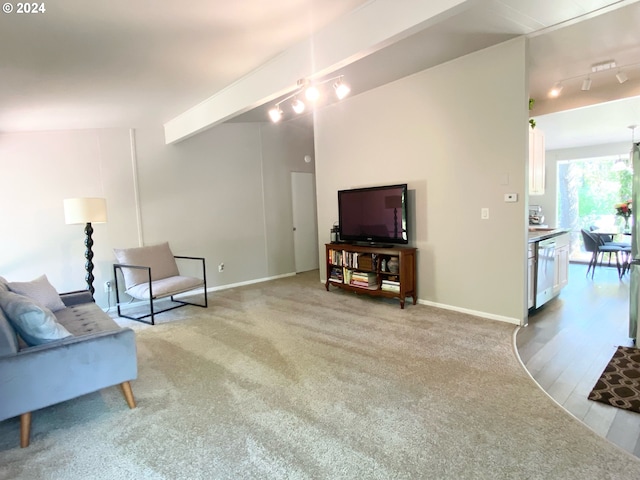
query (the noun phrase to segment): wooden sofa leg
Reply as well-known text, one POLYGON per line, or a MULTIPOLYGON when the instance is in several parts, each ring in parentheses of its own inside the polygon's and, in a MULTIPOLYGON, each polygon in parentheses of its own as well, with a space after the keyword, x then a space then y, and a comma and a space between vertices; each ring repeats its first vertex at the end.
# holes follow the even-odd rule
POLYGON ((129 381, 127 381, 120 384, 122 390, 127 403, 130 408, 132 409, 136 407, 136 403, 133 394, 131 386, 129 381))
POLYGON ((20 444, 21 448, 25 448, 29 446, 30 440, 31 412, 27 412, 20 416, 20 444))

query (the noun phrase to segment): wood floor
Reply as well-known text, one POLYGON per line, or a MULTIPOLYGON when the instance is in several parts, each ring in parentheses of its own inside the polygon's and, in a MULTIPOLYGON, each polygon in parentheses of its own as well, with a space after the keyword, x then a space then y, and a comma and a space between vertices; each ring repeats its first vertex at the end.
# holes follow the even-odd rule
POLYGON ((593 280, 585 275, 587 266, 583 264, 570 264, 569 283, 557 298, 551 301, 529 317, 529 325, 519 330, 516 339, 517 349, 527 369, 544 390, 566 409, 592 429, 624 449, 640 457, 640 414, 605 405, 586 398, 618 346, 635 346, 628 335, 629 288, 629 274, 620 281, 615 268, 597 267, 593 280))

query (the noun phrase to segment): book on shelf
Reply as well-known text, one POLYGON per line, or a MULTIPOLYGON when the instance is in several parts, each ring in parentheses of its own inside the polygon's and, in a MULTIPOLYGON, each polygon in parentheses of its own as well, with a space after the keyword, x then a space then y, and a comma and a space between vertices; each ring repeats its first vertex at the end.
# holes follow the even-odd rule
POLYGON ((343 275, 344 283, 350 284, 352 280, 352 271, 346 268, 344 268, 343 271, 343 275))
POLYGON ((343 272, 342 268, 337 267, 333 267, 330 272, 329 279, 330 281, 339 283, 343 283, 343 272))
POLYGON ((379 288, 377 284, 371 285, 355 283, 356 282, 352 282, 351 285, 352 286, 359 288, 370 290, 378 290, 379 288))
POLYGON ((339 266, 343 265, 343 251, 333 250, 335 249, 329 249, 328 256, 329 254, 329 260, 332 265, 336 265, 339 266))
POLYGON ((400 287, 399 285, 385 284, 383 283, 381 286, 381 290, 388 291, 396 293, 399 293, 400 291, 400 287))
POLYGON ((381 288, 382 290, 391 292, 398 293, 400 292, 400 282, 395 280, 391 280, 387 278, 382 280, 381 284, 381 288))
POLYGON ((365 287, 376 286, 376 288, 378 283, 377 276, 374 272, 369 272, 351 271, 351 279, 350 283, 353 285, 365 287))
POLYGON ((333 265, 343 266, 354 269, 358 269, 370 271, 375 271, 377 268, 377 255, 369 253, 352 252, 344 250, 329 249, 328 254, 330 263, 333 265))

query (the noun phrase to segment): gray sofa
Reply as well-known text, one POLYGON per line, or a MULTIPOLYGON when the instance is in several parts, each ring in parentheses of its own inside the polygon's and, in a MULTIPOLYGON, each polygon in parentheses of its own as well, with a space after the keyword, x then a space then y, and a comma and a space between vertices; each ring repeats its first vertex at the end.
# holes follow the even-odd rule
POLYGON ((32 412, 39 409, 114 385, 120 385, 129 407, 134 408, 135 402, 129 382, 137 377, 137 360, 135 339, 133 330, 119 326, 95 304, 89 291, 73 292, 59 295, 60 304, 55 311, 46 308, 43 303, 23 295, 17 294, 11 283, 0 277, 0 421, 20 415, 20 447, 28 447, 32 412), (57 334, 63 332, 58 339, 46 339, 37 345, 16 323, 16 305, 35 303, 34 309, 39 313, 45 311, 55 316, 57 334))

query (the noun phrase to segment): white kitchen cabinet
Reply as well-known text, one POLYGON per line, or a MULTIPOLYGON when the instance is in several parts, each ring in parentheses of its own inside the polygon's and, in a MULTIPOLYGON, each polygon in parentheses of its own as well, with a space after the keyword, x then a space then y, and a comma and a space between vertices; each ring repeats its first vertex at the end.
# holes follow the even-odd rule
POLYGON ((554 282, 553 291, 554 295, 559 293, 562 288, 568 284, 569 257, 570 243, 570 236, 568 233, 560 235, 556 238, 554 282))
POLYGON ((528 251, 528 308, 530 309, 534 307, 535 303, 535 265, 536 243, 531 243, 533 244, 529 244, 528 251))
POLYGON ((545 152, 544 133, 537 128, 529 128, 529 195, 543 195, 545 191, 545 152))

